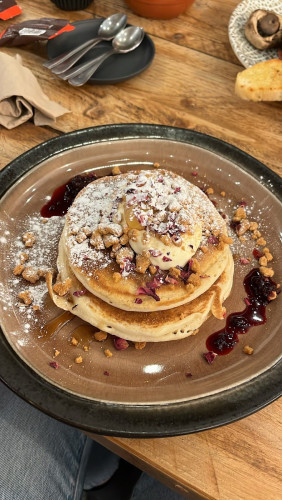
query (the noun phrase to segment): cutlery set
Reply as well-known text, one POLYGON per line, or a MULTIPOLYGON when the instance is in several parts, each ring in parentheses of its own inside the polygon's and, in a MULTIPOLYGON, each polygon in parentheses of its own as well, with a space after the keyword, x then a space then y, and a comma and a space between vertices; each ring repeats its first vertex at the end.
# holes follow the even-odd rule
POLYGON ((61 79, 66 80, 73 86, 80 86, 87 82, 103 62, 109 57, 114 54, 120 54, 127 53, 134 50, 142 43, 145 33, 143 28, 133 26, 125 27, 127 22, 127 15, 118 13, 108 17, 101 24, 98 31, 98 36, 88 40, 71 50, 66 52, 43 64, 47 68, 61 79), (112 46, 102 54, 95 58, 89 60, 78 65, 75 65, 85 54, 102 41, 109 41, 112 40, 112 46))

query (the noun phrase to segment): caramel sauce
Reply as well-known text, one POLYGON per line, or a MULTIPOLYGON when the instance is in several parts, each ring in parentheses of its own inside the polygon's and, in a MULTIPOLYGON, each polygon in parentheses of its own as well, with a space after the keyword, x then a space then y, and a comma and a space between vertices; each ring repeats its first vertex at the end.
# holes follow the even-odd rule
POLYGON ((74 315, 72 314, 68 311, 64 311, 62 314, 52 320, 42 327, 40 331, 41 333, 39 337, 43 338, 46 340, 52 337, 57 333, 69 322, 74 319, 74 315))
POLYGON ((93 340, 93 333, 98 329, 93 326, 89 324, 84 324, 75 328, 71 333, 70 338, 70 343, 72 338, 76 339, 79 345, 84 346, 89 346, 90 344, 93 340))

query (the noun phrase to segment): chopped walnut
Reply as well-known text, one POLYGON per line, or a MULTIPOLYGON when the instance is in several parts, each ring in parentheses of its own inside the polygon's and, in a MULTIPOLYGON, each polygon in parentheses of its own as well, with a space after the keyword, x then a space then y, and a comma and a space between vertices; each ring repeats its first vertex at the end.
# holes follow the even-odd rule
POLYGON ((109 234, 119 237, 123 234, 123 230, 121 225, 120 224, 112 223, 107 223, 109 224, 104 223, 100 223, 98 226, 98 229, 100 233, 104 235, 109 234))
POLYGON ((103 239, 101 235, 98 230, 94 230, 96 231, 93 231, 90 240, 90 244, 95 248, 98 250, 103 250, 105 247, 103 239))
POLYGON ((17 264, 13 270, 13 274, 16 276, 17 276, 21 275, 25 267, 24 265, 20 264, 18 264, 18 266, 17 264))
POLYGON ((104 350, 104 353, 106 357, 112 357, 113 356, 112 352, 108 349, 104 350))
POLYGON ((129 239, 128 235, 127 234, 123 234, 120 238, 120 240, 119 240, 121 244, 122 245, 126 245, 128 243, 129 239))
POLYGON ((121 247, 121 244, 119 243, 114 244, 112 247, 112 251, 114 255, 121 247))
POLYGON ((267 262, 268 262, 266 257, 265 255, 263 256, 259 259, 259 262, 260 266, 264 266, 265 267, 267 266, 267 262))
POLYGON ((166 235, 162 235, 161 234, 160 239, 164 245, 169 246, 171 244, 171 240, 169 236, 165 234, 166 235))
POLYGON ((266 242, 263 237, 259 237, 261 238, 257 239, 256 243, 261 246, 265 246, 266 244, 266 242))
POLYGON ((37 282, 40 278, 42 274, 41 273, 39 269, 35 268, 32 266, 27 266, 22 273, 22 276, 25 280, 30 282, 33 283, 37 282))
POLYGON ((191 269, 193 272, 198 273, 199 273, 200 269, 200 265, 197 259, 193 258, 192 260, 191 269))
POLYGON ((118 166, 114 166, 116 167, 113 167, 112 171, 112 175, 117 175, 121 174, 121 171, 119 167, 118 166))
POLYGON ((130 229, 128 232, 128 236, 129 240, 133 240, 131 241, 136 242, 138 238, 138 233, 139 233, 137 229, 130 229))
POLYGON ((142 350, 144 347, 145 349, 146 343, 145 341, 141 342, 135 342, 135 349, 140 350, 142 350))
POLYGON ((156 266, 155 266, 151 264, 150 266, 149 264, 149 271, 151 274, 152 275, 156 274, 157 270, 156 266))
POLYGON ((40 310, 40 306, 38 305, 34 305, 32 307, 34 312, 35 311, 39 311, 40 310))
POLYGON ((136 258, 136 271, 139 273, 144 274, 148 268, 150 264, 150 260, 148 258, 141 255, 137 255, 136 258))
POLYGON ((20 264, 24 264, 29 258, 29 254, 25 252, 21 252, 19 256, 20 264))
POLYGON ((221 191, 220 195, 223 197, 227 196, 226 195, 226 192, 225 191, 221 191))
POLYGON ((59 350, 55 349, 54 352, 54 357, 55 357, 59 356, 60 352, 59 350))
POLYGON ((76 235, 75 240, 79 243, 81 243, 87 239, 87 237, 85 233, 81 231, 82 232, 80 232, 76 235))
POLYGON ((150 259, 151 254, 150 254, 149 250, 145 249, 142 251, 142 256, 146 258, 150 259))
POLYGON ((90 228, 88 227, 84 227, 83 226, 82 231, 87 237, 91 236, 92 232, 90 228))
POLYGON ((235 214, 232 220, 235 222, 238 222, 247 217, 245 209, 241 206, 235 211, 235 214))
POLYGON ((206 191, 206 193, 207 195, 212 194, 214 194, 214 189, 211 187, 209 187, 206 191))
POLYGON ((250 231, 254 231, 258 229, 258 223, 254 221, 252 221, 251 220, 250 225, 249 227, 250 231))
POLYGON ((273 290, 268 297, 268 300, 271 301, 276 299, 277 297, 277 292, 273 290))
POLYGON ((134 253, 132 249, 128 247, 122 247, 116 254, 116 260, 118 264, 122 264, 125 259, 133 260, 134 256, 134 253))
POLYGON ((75 361, 76 364, 80 364, 84 361, 83 360, 82 356, 77 356, 74 361, 75 361))
POLYGON ((113 281, 116 283, 120 281, 121 279, 121 274, 118 272, 114 272, 113 275, 113 281))
MULTIPOLYGON (((175 267, 173 267, 169 269, 169 275, 173 277, 178 278, 180 276, 181 272, 181 270, 175 267)), ((196 260, 195 258, 194 260, 196 260)))
POLYGON ((198 286, 200 285, 201 281, 199 274, 193 273, 189 276, 188 281, 188 283, 192 284, 197 287, 198 286))
POLYGON ((84 351, 87 352, 89 351, 89 347, 86 345, 84 345, 83 348, 84 351))
POLYGON ((222 242, 226 244, 231 244, 233 243, 233 239, 227 235, 223 234, 221 234, 219 238, 220 242, 222 242))
POLYGON ((60 282, 56 283, 53 287, 53 290, 57 295, 62 296, 66 295, 68 293, 72 286, 72 280, 71 278, 67 278, 64 282, 60 282))
POLYGON ((243 349, 243 351, 245 354, 252 355, 254 350, 253 348, 247 345, 245 345, 243 349))
POLYGON ((273 259, 273 257, 271 253, 270 253, 268 248, 264 248, 263 251, 264 254, 267 260, 267 262, 272 261, 273 259))
POLYGON ((25 305, 30 305, 32 303, 33 299, 32 295, 30 291, 23 291, 18 294, 18 297, 23 301, 25 305))
POLYGON ((154 168, 159 168, 160 166, 161 165, 157 162, 156 161, 153 165, 154 168))
POLYGON ((74 337, 72 337, 70 342, 72 342, 70 343, 74 346, 77 346, 78 344, 78 340, 74 337))
POLYGON ((252 239, 257 239, 261 237, 261 234, 257 229, 253 231, 252 239))
POLYGON ((48 219, 46 218, 44 218, 40 221, 44 224, 46 224, 48 221, 48 219))
POLYGON ((274 274, 274 270, 271 268, 266 267, 262 266, 259 269, 259 270, 263 276, 268 277, 272 277, 274 274))
POLYGON ((208 251, 208 247, 204 246, 201 246, 200 249, 205 255, 208 251))
POLYGON ((119 243, 119 238, 111 234, 108 234, 103 236, 103 239, 105 247, 108 248, 114 245, 119 243))
POLYGON ((98 331, 94 333, 94 336, 95 340, 100 341, 98 342, 105 341, 107 339, 108 335, 106 332, 102 331, 98 331))
POLYGON ((22 239, 25 244, 26 247, 32 247, 36 240, 36 239, 33 233, 31 232, 27 232, 23 234, 22 239))
POLYGON ((249 219, 246 219, 242 220, 237 231, 238 236, 241 236, 247 232, 250 228, 250 224, 248 220, 249 219))

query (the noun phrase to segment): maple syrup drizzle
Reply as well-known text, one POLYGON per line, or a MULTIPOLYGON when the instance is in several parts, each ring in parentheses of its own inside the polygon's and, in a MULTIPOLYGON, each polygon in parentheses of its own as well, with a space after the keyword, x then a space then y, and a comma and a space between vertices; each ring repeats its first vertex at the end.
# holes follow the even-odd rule
POLYGON ((207 349, 219 355, 225 355, 231 352, 239 340, 238 334, 245 334, 251 327, 266 323, 266 305, 270 302, 272 293, 277 291, 277 284, 271 278, 263 276, 258 269, 254 269, 244 278, 244 287, 248 297, 245 299, 246 307, 242 312, 231 313, 227 318, 225 327, 221 330, 214 333, 209 336, 206 342, 207 349))
POLYGON ((52 337, 57 333, 69 322, 74 319, 74 315, 72 314, 68 311, 64 311, 63 313, 49 322, 44 325, 41 329, 41 333, 40 337, 47 339, 52 337))
POLYGON ((96 330, 97 332, 97 328, 89 324, 84 324, 75 328, 71 333, 70 338, 70 343, 72 338, 76 339, 79 345, 85 346, 89 346, 90 344, 93 340, 93 335, 96 330))

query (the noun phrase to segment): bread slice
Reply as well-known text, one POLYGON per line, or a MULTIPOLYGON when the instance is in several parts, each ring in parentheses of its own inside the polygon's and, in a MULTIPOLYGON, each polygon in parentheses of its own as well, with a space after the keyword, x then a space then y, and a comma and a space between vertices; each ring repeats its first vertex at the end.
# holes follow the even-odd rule
POLYGON ((237 74, 235 86, 235 93, 244 100, 257 101, 282 101, 282 59, 273 59, 258 63, 237 74))

